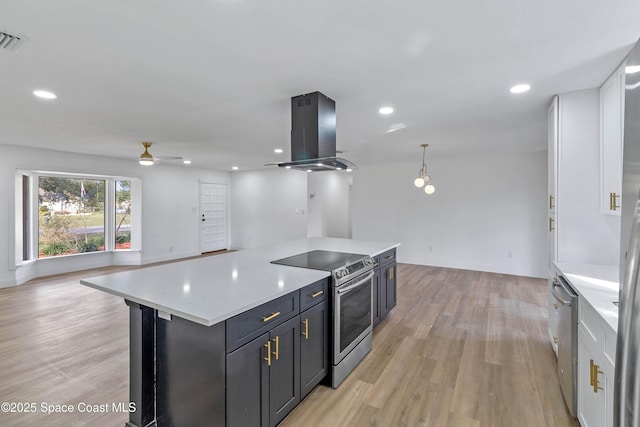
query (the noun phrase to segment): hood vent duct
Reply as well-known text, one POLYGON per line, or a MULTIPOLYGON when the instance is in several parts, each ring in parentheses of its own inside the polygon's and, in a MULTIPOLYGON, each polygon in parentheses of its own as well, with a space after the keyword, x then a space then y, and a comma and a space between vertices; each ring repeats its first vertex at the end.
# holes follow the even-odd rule
POLYGON ((315 92, 291 98, 291 151, 292 161, 276 164, 280 167, 307 171, 350 170, 356 169, 355 165, 348 160, 336 157, 336 123, 335 102, 325 95, 319 92, 315 92))

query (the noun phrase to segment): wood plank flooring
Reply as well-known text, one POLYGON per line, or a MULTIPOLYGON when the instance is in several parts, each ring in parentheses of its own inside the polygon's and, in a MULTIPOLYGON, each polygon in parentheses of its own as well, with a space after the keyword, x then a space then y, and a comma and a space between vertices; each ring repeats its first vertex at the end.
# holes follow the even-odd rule
MULTIPOLYGON (((503 427, 579 426, 578 422, 570 419, 563 402, 556 374, 556 359, 546 337, 546 284, 544 280, 470 271, 400 264, 398 268, 398 304, 374 332, 373 350, 337 391, 321 385, 280 424, 285 427, 312 426, 442 426, 503 427)), ((128 310, 122 299, 81 285, 78 279, 127 268, 109 268, 40 279, 15 288, 0 289, 0 402, 37 403, 36 413, 0 413, 0 426, 123 426, 129 415, 112 411, 101 413, 77 413, 79 402, 101 405, 128 401, 128 310), (41 403, 56 405, 69 404, 76 408, 74 413, 49 415, 41 411, 41 403)))
POLYGON ((398 268, 398 304, 374 332, 373 350, 337 391, 321 385, 281 424, 285 427, 310 426, 368 426, 503 427, 580 426, 575 419, 571 419, 565 407, 557 378, 555 356, 547 339, 546 280, 470 271, 400 264, 398 268))

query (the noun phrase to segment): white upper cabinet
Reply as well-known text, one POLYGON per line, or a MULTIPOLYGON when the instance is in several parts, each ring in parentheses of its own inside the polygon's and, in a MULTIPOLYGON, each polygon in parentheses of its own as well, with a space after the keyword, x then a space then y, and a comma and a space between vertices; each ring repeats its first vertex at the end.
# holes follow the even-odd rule
POLYGON ((552 213, 557 211, 557 186, 558 164, 559 121, 559 97, 555 95, 548 109, 548 201, 548 211, 552 213))
POLYGON ((625 72, 623 63, 605 82, 600 88, 600 212, 620 216, 622 177, 623 130, 624 114, 624 100, 625 72))
POLYGON ((549 270, 551 276, 554 269, 553 262, 557 261, 558 235, 556 230, 557 226, 557 197, 559 138, 559 97, 555 96, 550 105, 548 111, 548 196, 547 201, 548 219, 548 240, 549 270))

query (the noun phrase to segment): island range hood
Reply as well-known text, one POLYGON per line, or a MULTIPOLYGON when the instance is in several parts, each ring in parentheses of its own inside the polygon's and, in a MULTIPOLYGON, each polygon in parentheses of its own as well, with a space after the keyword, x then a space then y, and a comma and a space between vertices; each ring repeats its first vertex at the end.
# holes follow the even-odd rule
POLYGON ((288 162, 276 163, 280 167, 307 171, 350 170, 357 169, 353 163, 345 159, 336 157, 336 124, 335 101, 320 92, 315 92, 307 94, 291 97, 291 154, 292 160, 288 162))

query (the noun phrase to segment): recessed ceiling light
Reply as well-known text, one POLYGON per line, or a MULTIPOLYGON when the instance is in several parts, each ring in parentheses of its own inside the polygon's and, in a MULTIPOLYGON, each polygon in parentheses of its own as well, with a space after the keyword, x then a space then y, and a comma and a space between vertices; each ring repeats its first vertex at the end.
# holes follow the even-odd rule
POLYGON ((346 171, 348 172, 352 172, 352 169, 351 168, 347 168, 346 171))
POLYGON ((510 92, 515 94, 522 93, 526 92, 530 90, 530 85, 528 84, 519 84, 512 87, 511 86, 510 92))
POLYGON ((640 65, 635 65, 633 66, 626 66, 625 69, 625 73, 628 74, 633 74, 639 72, 640 72, 640 65))
POLYGON ((306 171, 309 173, 310 173, 313 171, 310 169, 306 171))
POLYGON ((183 163, 187 165, 191 164, 191 161, 189 160, 184 160, 183 163))
POLYGON ((284 167, 286 168, 284 169, 291 169, 292 167, 288 165, 284 167))
POLYGON ((43 90, 35 90, 31 93, 37 97, 44 99, 56 99, 57 95, 49 91, 43 90))
POLYGON ((240 168, 237 166, 232 166, 232 170, 237 170, 240 168))
POLYGON ((385 106, 378 109, 379 113, 383 115, 388 115, 392 113, 393 113, 394 109, 392 107, 388 106, 385 106))
POLYGON ((338 171, 341 171, 343 169, 340 167, 336 167, 337 172, 338 171))
POLYGON ((281 154, 279 153, 283 153, 283 149, 279 148, 275 148, 277 149, 274 149, 274 153, 281 154))

